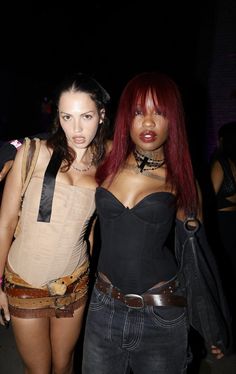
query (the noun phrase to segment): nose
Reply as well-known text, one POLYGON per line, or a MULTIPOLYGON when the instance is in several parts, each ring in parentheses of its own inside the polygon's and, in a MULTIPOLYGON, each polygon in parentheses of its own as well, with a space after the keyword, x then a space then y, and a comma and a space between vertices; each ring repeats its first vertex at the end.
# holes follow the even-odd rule
POLYGON ((82 130, 82 128, 81 123, 79 119, 75 119, 74 124, 74 132, 81 132, 82 130))
POLYGON ((143 126, 146 127, 155 127, 156 123, 155 125, 155 120, 154 120, 152 115, 146 114, 143 119, 143 126))

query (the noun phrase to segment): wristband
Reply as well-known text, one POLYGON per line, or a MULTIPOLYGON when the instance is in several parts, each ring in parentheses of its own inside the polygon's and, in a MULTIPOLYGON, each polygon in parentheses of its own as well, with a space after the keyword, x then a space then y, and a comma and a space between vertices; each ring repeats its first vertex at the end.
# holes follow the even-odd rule
POLYGON ((10 141, 10 145, 11 143, 16 149, 20 147, 22 144, 21 142, 16 139, 17 140, 14 140, 10 141))
POLYGON ((0 279, 0 288, 3 282, 3 276, 1 276, 0 279))

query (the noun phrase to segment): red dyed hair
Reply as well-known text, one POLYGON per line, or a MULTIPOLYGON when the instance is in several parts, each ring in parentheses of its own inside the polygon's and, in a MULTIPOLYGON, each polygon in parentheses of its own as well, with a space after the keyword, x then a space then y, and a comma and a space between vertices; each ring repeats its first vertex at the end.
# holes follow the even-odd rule
POLYGON ((146 72, 138 75, 129 81, 124 89, 119 102, 115 122, 115 126, 112 150, 102 164, 98 167, 96 175, 97 182, 100 184, 108 177, 114 177, 129 155, 135 147, 130 135, 130 129, 135 113, 137 107, 137 103, 141 104, 142 109, 145 113, 145 101, 148 94, 152 95, 153 101, 157 107, 169 121, 168 134, 168 138, 164 146, 164 154, 167 170, 167 177, 166 182, 170 184, 176 193, 177 199, 177 206, 183 209, 188 214, 197 212, 197 195, 196 186, 189 150, 185 125, 185 119, 181 96, 178 87, 172 79, 164 74, 157 72, 146 72))

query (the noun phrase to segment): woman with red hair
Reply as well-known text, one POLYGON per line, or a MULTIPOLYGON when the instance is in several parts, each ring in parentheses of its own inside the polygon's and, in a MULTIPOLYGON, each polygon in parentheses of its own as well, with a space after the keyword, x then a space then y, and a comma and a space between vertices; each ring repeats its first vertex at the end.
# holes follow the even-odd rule
MULTIPOLYGON (((180 271, 179 262, 170 244, 170 238, 176 221, 183 222, 187 217, 191 217, 190 227, 194 230, 201 221, 201 205, 191 163, 186 133, 183 107, 179 91, 175 83, 168 76, 155 72, 138 74, 126 86, 121 96, 115 121, 114 137, 111 151, 97 169, 96 178, 99 185, 96 191, 96 204, 101 232, 101 245, 98 263, 98 271, 90 302, 86 323, 83 358, 83 374, 122 374, 132 370, 133 374, 154 373, 177 374, 186 372, 189 358, 189 345, 188 341, 189 319, 187 304, 185 275, 187 267, 183 262, 184 273, 180 271)), ((217 358, 221 358, 223 354, 216 341, 211 343, 210 348, 217 358)))

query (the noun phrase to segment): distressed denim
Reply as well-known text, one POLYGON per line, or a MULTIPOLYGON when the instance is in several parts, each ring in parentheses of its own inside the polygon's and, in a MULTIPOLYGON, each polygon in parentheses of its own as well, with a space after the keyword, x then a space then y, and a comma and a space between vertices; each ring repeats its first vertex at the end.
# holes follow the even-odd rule
POLYGON ((95 284, 92 294, 86 321, 83 355, 82 374, 128 374, 132 368, 132 374, 183 374, 187 372, 188 356, 188 333, 189 327, 186 312, 186 308, 180 307, 161 307, 147 306, 141 309, 129 308, 124 304, 99 291, 95 284))

